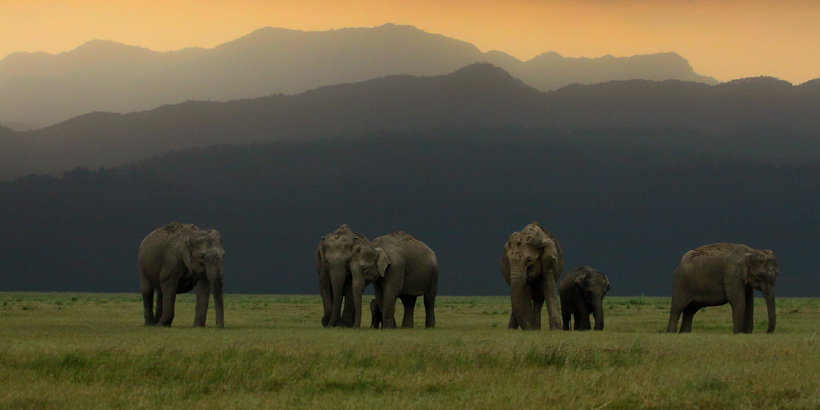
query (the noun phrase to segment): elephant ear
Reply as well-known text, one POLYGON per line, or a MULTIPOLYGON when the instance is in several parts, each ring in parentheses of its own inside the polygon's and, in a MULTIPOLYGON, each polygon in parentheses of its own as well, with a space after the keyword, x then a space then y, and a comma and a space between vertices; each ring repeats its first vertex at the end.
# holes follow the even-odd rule
POLYGON ((386 270, 390 263, 390 261, 385 251, 380 247, 376 247, 375 250, 377 254, 376 262, 377 268, 381 277, 384 277, 386 270))
POLYGON ((605 275, 603 275, 606 281, 606 291, 609 291, 611 289, 610 286, 610 282, 607 276, 605 275))
POLYGON ((182 260, 189 271, 193 272, 194 270, 192 253, 193 249, 192 241, 190 236, 187 237, 176 242, 175 248, 178 253, 178 257, 182 260))
POLYGON ((546 237, 540 239, 541 255, 540 261, 543 274, 552 273, 554 280, 557 280, 557 276, 560 275, 560 271, 558 267, 558 258, 557 260, 558 252, 557 243, 546 237))
POLYGON ((584 274, 580 274, 573 279, 573 285, 580 288, 583 288, 584 282, 587 277, 587 273, 582 273, 584 274))
POLYGON ((320 276, 324 269, 324 262, 322 254, 320 247, 321 247, 321 243, 320 246, 316 249, 314 257, 315 259, 315 267, 317 272, 320 276))
POLYGON ((746 252, 739 258, 736 264, 735 269, 735 275, 742 280, 747 284, 750 282, 749 272, 749 268, 751 264, 755 263, 755 254, 751 252, 746 252))

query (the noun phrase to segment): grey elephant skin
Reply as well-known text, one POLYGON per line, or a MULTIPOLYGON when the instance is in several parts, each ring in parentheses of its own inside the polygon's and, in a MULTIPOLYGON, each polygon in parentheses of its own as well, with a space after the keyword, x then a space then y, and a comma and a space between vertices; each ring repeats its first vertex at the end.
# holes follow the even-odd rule
POLYGON ((175 298, 177 294, 189 292, 196 286, 197 292, 194 326, 205 326, 208 305, 211 292, 213 292, 217 327, 224 327, 223 296, 223 273, 222 264, 224 253, 221 236, 216 230, 202 230, 191 224, 172 222, 164 227, 156 229, 146 236, 139 247, 138 262, 139 277, 144 307, 145 325, 170 326, 174 318, 175 298), (155 289, 157 293, 156 312, 152 311, 155 289))
MULTIPOLYGON (((425 327, 431 328, 435 326, 435 301, 439 272, 436 255, 427 245, 404 232, 399 231, 376 238, 372 243, 354 246, 354 257, 351 263, 355 284, 360 276, 366 285, 373 282, 377 312, 381 312, 383 328, 396 328, 395 309, 397 299, 401 299, 404 306, 403 328, 410 328, 414 326, 413 316, 417 297, 423 296, 426 316, 425 327)), ((354 285, 354 295, 359 289, 354 285)))
POLYGON ((321 320, 322 325, 326 327, 344 326, 349 327, 360 327, 362 304, 361 300, 364 283, 360 277, 353 278, 350 264, 353 254, 353 246, 368 244, 369 240, 365 236, 352 231, 347 224, 343 224, 330 234, 322 237, 315 252, 315 266, 319 279, 319 289, 323 304, 323 316, 321 320), (344 311, 341 310, 344 302, 344 311))
POLYGON ((731 305, 734 333, 751 333, 753 329, 753 289, 761 290, 767 305, 768 315, 768 324, 767 333, 774 332, 776 321, 775 296, 775 281, 779 271, 776 257, 771 250, 758 250, 742 244, 716 243, 688 251, 683 256, 674 274, 673 281, 673 290, 669 323, 666 332, 675 332, 679 318, 683 315, 680 332, 691 332, 692 319, 695 313, 702 307, 723 305, 727 303, 731 305))
POLYGON ((520 231, 510 235, 503 249, 500 267, 504 279, 510 286, 510 294, 512 309, 508 328, 529 330, 541 328, 541 309, 545 302, 549 319, 549 326, 551 330, 561 329, 561 319, 559 309, 559 299, 556 282, 562 272, 564 261, 560 245, 553 235, 533 221, 520 231))
POLYGON ((571 271, 562 278, 558 285, 561 302, 561 310, 564 330, 570 330, 572 316, 574 319, 573 330, 591 330, 589 315, 593 315, 595 322, 594 330, 604 330, 603 299, 611 287, 607 276, 588 266, 581 266, 571 271))

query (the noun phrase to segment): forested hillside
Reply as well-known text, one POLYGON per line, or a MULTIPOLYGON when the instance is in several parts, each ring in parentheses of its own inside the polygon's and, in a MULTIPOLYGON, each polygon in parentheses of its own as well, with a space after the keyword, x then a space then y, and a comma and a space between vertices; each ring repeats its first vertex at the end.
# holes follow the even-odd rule
POLYGON ((382 133, 309 142, 278 142, 180 151, 116 169, 77 169, 60 176, 31 176, 0 184, 0 226, 5 238, 0 249, 0 290, 60 290, 126 292, 137 291, 136 256, 140 240, 153 229, 176 219, 219 230, 224 237, 226 293, 316 293, 318 284, 312 256, 320 237, 344 223, 371 238, 401 229, 428 243, 437 253, 441 268, 440 295, 506 294, 507 288, 497 266, 507 236, 535 219, 553 233, 562 244, 567 262, 565 271, 586 263, 609 275, 614 295, 668 295, 675 266, 685 250, 717 241, 737 242, 774 250, 780 261, 779 296, 816 296, 820 289, 812 259, 819 253, 818 228, 820 221, 820 162, 776 165, 698 153, 697 146, 673 150, 639 142, 664 135, 661 130, 629 130, 632 141, 616 138, 604 143, 593 135, 501 128, 465 127, 403 133, 382 133))

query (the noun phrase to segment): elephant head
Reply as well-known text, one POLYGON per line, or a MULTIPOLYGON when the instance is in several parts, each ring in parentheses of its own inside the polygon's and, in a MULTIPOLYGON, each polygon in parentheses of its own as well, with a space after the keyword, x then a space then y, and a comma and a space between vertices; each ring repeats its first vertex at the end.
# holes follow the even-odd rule
MULTIPOLYGON (((385 251, 380 247, 374 247, 366 243, 361 243, 353 246, 350 268, 352 276, 352 291, 355 302, 360 304, 364 288, 368 285, 384 277, 388 266, 390 265, 390 261, 385 251)), ((361 318, 360 309, 354 318, 355 322, 360 324, 361 318)))
POLYGON ((322 293, 324 308, 324 315, 322 319, 322 324, 327 327, 333 327, 342 324, 342 298, 349 296, 353 297, 354 318, 353 323, 344 323, 356 327, 360 326, 361 310, 361 292, 348 294, 351 286, 363 286, 353 280, 351 270, 351 262, 353 255, 353 246, 368 243, 367 238, 352 231, 348 225, 344 224, 329 235, 322 237, 315 253, 315 264, 320 277, 320 289, 322 293))
POLYGON ((776 321, 775 296, 775 281, 779 271, 776 257, 771 250, 760 250, 752 249, 748 252, 743 253, 737 262, 736 267, 736 275, 746 284, 754 289, 761 291, 766 302, 768 314, 768 324, 767 333, 774 332, 776 321))
POLYGON ((573 279, 572 284, 579 289, 587 305, 592 307, 592 312, 595 322, 594 330, 603 330, 604 326, 604 319, 602 301, 605 295, 610 289, 610 282, 607 276, 600 273, 591 268, 586 267, 582 267, 582 273, 573 279))
POLYGON ((511 234, 504 248, 502 259, 502 273, 508 266, 512 308, 515 317, 522 329, 529 329, 536 328, 539 324, 532 323, 533 309, 530 286, 529 282, 543 275, 545 280, 550 280, 554 282, 556 274, 560 274, 560 270, 556 271, 556 267, 560 252, 557 242, 548 237, 526 232, 526 227, 525 230, 511 234))
MULTIPOLYGON (((196 274, 192 277, 205 277, 207 282, 200 283, 196 280, 196 286, 207 286, 206 292, 198 292, 198 298, 205 296, 203 301, 197 301, 197 309, 196 316, 203 323, 194 323, 203 326, 207 309, 207 298, 209 293, 213 291, 217 327, 224 327, 223 296, 223 259, 225 252, 223 248, 221 235, 215 230, 199 231, 192 231, 190 236, 177 243, 176 247, 184 263, 189 271, 196 274)), ((189 285, 181 283, 179 291, 187 292, 193 287, 193 283, 189 285)))
POLYGON ((390 264, 390 261, 385 251, 380 247, 374 247, 368 244, 358 244, 353 247, 353 257, 351 260, 351 271, 356 279, 361 278, 363 286, 370 284, 381 278, 383 278, 387 269, 390 264))

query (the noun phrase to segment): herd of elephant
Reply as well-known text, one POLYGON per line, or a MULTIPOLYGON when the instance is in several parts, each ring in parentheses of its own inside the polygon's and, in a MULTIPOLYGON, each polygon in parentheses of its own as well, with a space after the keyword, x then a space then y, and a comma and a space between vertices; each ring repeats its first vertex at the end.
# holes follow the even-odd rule
MULTIPOLYGON (((397 298, 405 306, 402 327, 413 327, 414 308, 418 297, 423 296, 426 327, 435 327, 435 303, 439 271, 435 253, 424 243, 401 231, 378 237, 371 241, 345 224, 321 239, 315 252, 315 262, 323 308, 322 325, 326 327, 361 327, 363 290, 373 283, 375 299, 370 302, 371 328, 396 328, 395 310, 397 298)), ((594 317, 594 330, 604 329, 603 299, 610 287, 609 278, 590 267, 582 266, 573 270, 559 280, 564 261, 560 243, 545 229, 534 222, 510 235, 503 249, 500 265, 501 274, 510 287, 511 311, 508 328, 540 329, 542 307, 546 304, 550 329, 591 330, 590 315, 594 317)), ((731 304, 734 333, 751 333, 753 326, 753 289, 761 290, 768 308, 768 333, 775 329, 775 279, 779 272, 773 251, 754 249, 742 244, 716 243, 685 252, 674 274, 668 332, 676 332, 679 319, 683 316, 680 332, 690 332, 693 315, 703 307, 731 304)), ((220 234, 214 230, 202 230, 191 224, 173 222, 152 232, 140 244, 138 261, 141 290, 144 305, 145 325, 170 326, 173 320, 175 295, 197 289, 194 326, 204 326, 211 292, 214 298, 217 327, 224 327, 222 262, 224 253, 220 234), (156 309, 153 302, 155 290, 157 296, 156 309)))

